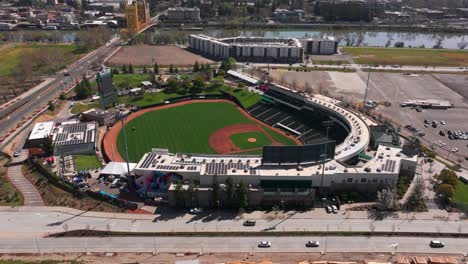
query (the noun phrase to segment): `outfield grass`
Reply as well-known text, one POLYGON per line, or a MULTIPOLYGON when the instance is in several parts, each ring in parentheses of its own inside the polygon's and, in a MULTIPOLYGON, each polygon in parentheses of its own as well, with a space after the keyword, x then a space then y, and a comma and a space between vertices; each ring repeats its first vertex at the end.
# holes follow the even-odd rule
POLYGON ((241 149, 247 149, 256 148, 264 146, 271 145, 272 142, 269 139, 263 132, 249 132, 245 133, 240 133, 231 135, 230 138, 234 144, 235 145, 241 149), (253 138, 257 140, 254 142, 249 142, 248 140, 249 138, 253 138))
MULTIPOLYGON (((148 81, 149 79, 149 74, 114 74, 113 77, 114 84, 117 90, 123 89, 140 87, 142 81, 148 81)), ((94 84, 97 88, 97 85, 95 81, 94 80, 94 84)))
MULTIPOLYGON (((77 55, 81 52, 76 45, 50 44, 26 44, 24 45, 16 45, 2 49, 1 48, 0 55, 0 76, 4 76, 11 75, 17 66, 20 61, 20 57, 22 53, 29 52, 35 52, 39 53, 48 50, 62 50, 67 53, 64 54, 77 55)), ((49 72, 49 65, 45 64, 37 69, 32 69, 36 72, 43 73, 49 72)), ((67 56, 66 60, 63 62, 64 66, 68 64, 77 59, 77 56, 67 56)))
MULTIPOLYGON (((147 152, 154 148, 168 148, 171 152, 188 153, 198 153, 215 154, 215 152, 209 145, 208 140, 210 135, 215 131, 224 127, 236 124, 250 124, 255 122, 242 115, 236 107, 229 103, 221 103, 195 103, 172 108, 163 109, 147 113, 131 121, 125 126, 127 137, 129 156, 130 161, 136 162, 147 152)), ((118 151, 124 157, 123 131, 121 131, 118 138, 118 151)), ((275 138, 279 138, 283 137, 281 141, 285 141, 284 137, 271 130, 270 134, 273 132, 275 138)))
POLYGON ((459 181, 455 189, 453 200, 456 202, 467 204, 468 204, 468 184, 462 183, 464 182, 459 181))
POLYGON ((76 166, 76 170, 82 170, 98 168, 102 167, 102 164, 98 159, 96 155, 76 155, 75 158, 76 166))
POLYGON ((452 66, 456 67, 461 66, 468 66, 468 51, 460 50, 429 49, 407 48, 379 48, 357 47, 344 47, 344 52, 353 56, 354 63, 361 64, 400 65, 431 66, 452 66))

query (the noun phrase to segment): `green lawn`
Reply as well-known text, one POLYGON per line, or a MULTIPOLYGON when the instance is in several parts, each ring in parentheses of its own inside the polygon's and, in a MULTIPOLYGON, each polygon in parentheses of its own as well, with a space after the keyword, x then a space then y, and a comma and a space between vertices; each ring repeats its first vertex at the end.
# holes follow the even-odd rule
POLYGON ((427 49, 409 48, 379 48, 357 47, 345 47, 344 49, 345 53, 350 54, 355 62, 359 64, 370 64, 393 65, 404 65, 427 66, 468 66, 468 51, 462 50, 427 49))
POLYGON ((263 125, 264 129, 269 133, 272 138, 283 145, 297 145, 295 141, 292 139, 288 137, 283 136, 283 135, 276 132, 267 126, 263 125))
POLYGON ((260 132, 248 132, 246 133, 240 133, 231 135, 230 138, 235 145, 241 149, 247 149, 256 148, 269 145, 272 143, 269 139, 264 133, 260 132), (249 142, 248 140, 249 138, 253 138, 257 141, 253 142, 249 142))
MULTIPOLYGON (((129 156, 130 161, 136 162, 147 152, 154 148, 168 148, 171 152, 188 153, 198 153, 215 154, 214 150, 209 146, 208 139, 211 134, 215 131, 226 126, 237 124, 248 124, 254 122, 241 114, 232 104, 226 103, 195 103, 172 108, 164 109, 146 113, 139 117, 129 122, 125 127, 127 133, 127 137, 129 156)), ((122 156, 124 156, 123 131, 118 136, 118 149, 122 156)), ((270 131, 275 134, 274 137, 279 138, 284 137, 276 132, 270 131)))
POLYGON ((142 96, 134 97, 124 96, 119 98, 119 103, 126 104, 128 104, 142 107, 145 106, 163 102, 170 98, 181 96, 181 95, 174 93, 167 93, 160 92, 156 93, 145 93, 143 97, 142 96))
POLYGON ((76 169, 77 171, 82 170, 97 168, 102 167, 102 165, 100 161, 98 159, 96 155, 76 155, 75 158, 76 165, 76 169))
POLYGON ((251 92, 247 90, 234 88, 232 87, 226 87, 221 90, 223 90, 229 93, 237 98, 246 109, 254 105, 260 101, 261 100, 261 96, 259 94, 251 92))
MULTIPOLYGON (((0 50, 0 76, 11 75, 17 66, 20 60, 22 53, 30 52, 39 54, 43 54, 49 52, 55 52, 59 50, 65 56, 61 58, 63 59, 62 66, 66 65, 77 59, 80 51, 76 45, 49 44, 45 45, 39 44, 27 44, 23 45, 16 45, 9 47, 0 50)), ((50 72, 51 63, 44 63, 36 69, 33 69, 35 72, 42 73, 50 72)), ((56 64, 58 60, 54 60, 52 64, 56 64)))
POLYGON ((468 204, 468 184, 462 183, 464 182, 459 181, 455 189, 453 200, 456 202, 468 204))
POLYGON ((93 102, 85 104, 79 103, 75 103, 71 110, 71 113, 74 114, 78 114, 93 108, 98 108, 100 107, 100 103, 96 101, 97 102, 93 102))
POLYGON ((6 164, 7 160, 5 157, 1 156, 0 159, 0 206, 19 206, 23 205, 23 197, 21 193, 16 189, 6 177, 6 172, 7 168, 3 166, 6 164))
MULTIPOLYGON (((116 89, 118 90, 132 88, 140 87, 142 81, 148 81, 149 79, 149 75, 147 74, 114 74, 113 77, 114 84, 116 89)), ((92 89, 96 91, 97 91, 97 84, 96 80, 92 80, 94 81, 90 81, 92 89)))

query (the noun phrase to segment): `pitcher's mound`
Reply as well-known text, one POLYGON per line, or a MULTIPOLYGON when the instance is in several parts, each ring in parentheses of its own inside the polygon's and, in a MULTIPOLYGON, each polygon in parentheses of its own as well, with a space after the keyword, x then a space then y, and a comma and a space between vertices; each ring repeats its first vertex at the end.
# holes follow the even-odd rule
POLYGON ((255 138, 248 138, 248 142, 255 142, 258 140, 255 138))

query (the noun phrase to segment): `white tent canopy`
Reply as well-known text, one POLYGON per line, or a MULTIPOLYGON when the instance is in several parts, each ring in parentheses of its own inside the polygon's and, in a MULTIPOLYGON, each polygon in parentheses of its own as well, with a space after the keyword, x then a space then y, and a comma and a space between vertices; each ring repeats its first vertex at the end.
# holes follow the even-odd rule
MULTIPOLYGON (((104 169, 102 170, 100 174, 111 175, 121 175, 127 173, 127 163, 123 162, 110 162, 110 163, 106 165, 104 169)), ((135 163, 129 163, 129 166, 131 172, 134 168, 135 168, 137 164, 135 163)))

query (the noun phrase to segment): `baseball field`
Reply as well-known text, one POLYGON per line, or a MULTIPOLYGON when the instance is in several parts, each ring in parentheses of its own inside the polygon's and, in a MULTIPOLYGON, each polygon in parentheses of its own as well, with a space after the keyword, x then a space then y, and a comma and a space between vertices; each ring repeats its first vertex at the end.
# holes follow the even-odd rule
MULTIPOLYGON (((128 119, 125 125, 129 157, 129 161, 136 162, 147 152, 154 148, 167 148, 173 153, 198 153, 211 154, 260 153, 263 145, 291 145, 302 144, 298 140, 285 134, 281 131, 267 126, 252 117, 233 103, 225 100, 211 100, 209 101, 189 101, 143 110, 132 114, 128 119)), ((118 124, 111 129, 106 137, 104 146, 107 154, 113 160, 122 160, 125 155, 123 132, 122 126, 118 124), (114 149, 112 141, 116 142, 119 156, 108 152, 114 149)))

